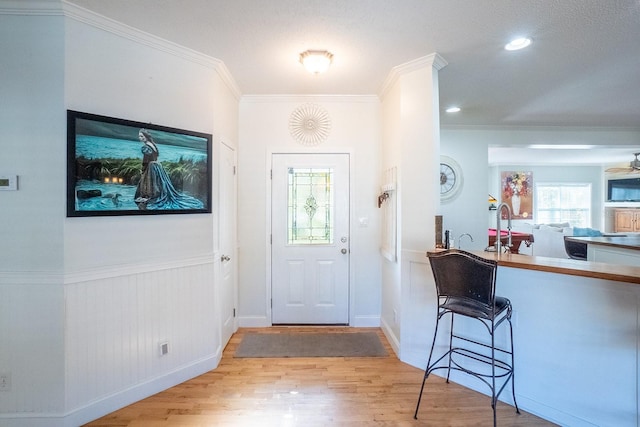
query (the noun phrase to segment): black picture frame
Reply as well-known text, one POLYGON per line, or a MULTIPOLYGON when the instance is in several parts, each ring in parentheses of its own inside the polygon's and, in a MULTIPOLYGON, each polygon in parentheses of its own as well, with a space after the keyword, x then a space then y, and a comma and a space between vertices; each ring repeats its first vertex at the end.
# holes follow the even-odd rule
POLYGON ((76 111, 67 109, 67 217, 181 214, 211 213, 212 181, 212 135, 204 133, 76 111))

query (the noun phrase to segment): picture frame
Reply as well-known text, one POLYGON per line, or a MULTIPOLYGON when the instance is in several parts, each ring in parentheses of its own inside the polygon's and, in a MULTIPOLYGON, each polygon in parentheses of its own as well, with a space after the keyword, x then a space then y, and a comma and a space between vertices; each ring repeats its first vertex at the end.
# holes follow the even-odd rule
MULTIPOLYGON (((512 219, 520 219, 533 220, 533 173, 530 171, 501 171, 501 202, 508 204, 511 211, 512 219)), ((507 219, 506 213, 502 210, 500 213, 502 219, 507 219)))
POLYGON ((199 132, 70 110, 67 111, 67 217, 181 214, 211 213, 212 181, 212 135, 199 132))

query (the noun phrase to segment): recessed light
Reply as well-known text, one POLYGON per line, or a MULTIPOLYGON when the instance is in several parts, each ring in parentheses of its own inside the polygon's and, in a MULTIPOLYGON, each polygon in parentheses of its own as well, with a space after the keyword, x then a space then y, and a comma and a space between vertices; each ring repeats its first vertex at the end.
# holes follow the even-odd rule
POLYGON ((461 108, 459 107, 451 107, 444 110, 448 113, 456 113, 461 111, 461 108))
POLYGON ((517 38, 505 45, 505 49, 510 51, 519 50, 528 47, 532 42, 531 38, 523 37, 521 38, 517 38))

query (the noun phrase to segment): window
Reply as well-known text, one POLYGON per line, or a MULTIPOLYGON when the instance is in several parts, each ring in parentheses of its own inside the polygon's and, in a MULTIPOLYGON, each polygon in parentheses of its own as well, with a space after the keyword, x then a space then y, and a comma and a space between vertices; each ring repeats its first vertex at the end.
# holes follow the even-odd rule
POLYGON ((535 186, 535 217, 537 223, 559 223, 568 222, 573 227, 591 227, 591 183, 537 183, 535 186))
POLYGON ((333 244, 333 168, 289 168, 288 175, 288 244, 333 244))

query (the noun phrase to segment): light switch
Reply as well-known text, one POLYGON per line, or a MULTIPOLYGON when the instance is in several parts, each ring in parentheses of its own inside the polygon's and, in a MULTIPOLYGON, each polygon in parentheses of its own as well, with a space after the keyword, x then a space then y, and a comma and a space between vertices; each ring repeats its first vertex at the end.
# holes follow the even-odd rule
POLYGON ((17 175, 0 175, 0 191, 9 191, 13 190, 14 191, 18 189, 17 186, 17 179, 18 179, 17 175))

